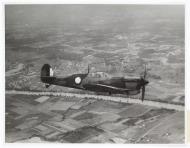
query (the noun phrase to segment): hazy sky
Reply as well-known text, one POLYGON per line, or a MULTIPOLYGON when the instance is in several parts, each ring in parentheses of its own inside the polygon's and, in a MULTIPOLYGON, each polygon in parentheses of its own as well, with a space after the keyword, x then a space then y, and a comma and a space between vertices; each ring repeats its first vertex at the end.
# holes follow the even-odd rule
POLYGON ((122 20, 126 20, 131 17, 134 21, 136 19, 159 18, 163 18, 168 17, 172 19, 178 19, 184 21, 184 5, 62 5, 49 5, 6 5, 5 10, 6 24, 31 24, 36 23, 41 24, 62 24, 73 23, 75 24, 88 23, 94 19, 92 18, 102 19, 106 22, 111 23, 114 18, 118 18, 122 20))

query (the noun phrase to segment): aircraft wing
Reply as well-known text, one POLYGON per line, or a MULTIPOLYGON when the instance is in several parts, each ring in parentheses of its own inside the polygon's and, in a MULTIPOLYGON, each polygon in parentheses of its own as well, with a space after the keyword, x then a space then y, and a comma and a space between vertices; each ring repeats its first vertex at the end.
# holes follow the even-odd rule
POLYGON ((98 84, 100 83, 96 84, 85 84, 84 87, 87 91, 88 90, 99 92, 103 92, 118 93, 126 92, 130 91, 130 89, 120 88, 109 85, 103 84, 98 84))
POLYGON ((99 87, 105 88, 117 90, 128 91, 130 91, 130 89, 128 89, 120 88, 108 85, 102 84, 94 84, 97 86, 101 86, 99 87))

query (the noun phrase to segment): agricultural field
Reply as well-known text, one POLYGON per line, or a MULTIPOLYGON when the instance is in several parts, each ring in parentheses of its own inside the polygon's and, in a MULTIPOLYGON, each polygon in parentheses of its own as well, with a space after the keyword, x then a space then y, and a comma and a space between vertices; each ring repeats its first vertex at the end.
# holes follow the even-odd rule
POLYGON ((37 142, 74 143, 184 143, 184 112, 171 109, 158 108, 141 104, 134 104, 100 100, 88 98, 82 98, 63 96, 42 96, 30 95, 6 94, 6 108, 5 115, 6 119, 5 142, 10 143, 17 142, 21 143, 30 142, 37 142))

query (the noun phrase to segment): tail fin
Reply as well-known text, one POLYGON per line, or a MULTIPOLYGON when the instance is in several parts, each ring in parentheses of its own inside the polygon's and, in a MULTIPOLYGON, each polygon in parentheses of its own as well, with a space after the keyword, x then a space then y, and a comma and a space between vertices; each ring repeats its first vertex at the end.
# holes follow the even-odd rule
POLYGON ((41 70, 41 81, 45 83, 46 83, 46 87, 49 87, 50 83, 51 85, 52 83, 55 79, 54 74, 52 73, 54 73, 50 65, 48 64, 44 64, 41 70))
POLYGON ((53 71, 50 65, 48 64, 44 64, 41 70, 41 77, 52 77, 53 75, 53 71))

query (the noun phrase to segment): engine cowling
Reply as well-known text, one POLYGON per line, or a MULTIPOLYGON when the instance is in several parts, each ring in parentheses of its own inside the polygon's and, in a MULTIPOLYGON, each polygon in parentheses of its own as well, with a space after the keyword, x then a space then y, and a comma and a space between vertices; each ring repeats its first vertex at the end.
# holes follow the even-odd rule
POLYGON ((131 90, 133 91, 128 91, 128 95, 136 95, 140 93, 140 90, 131 90))

